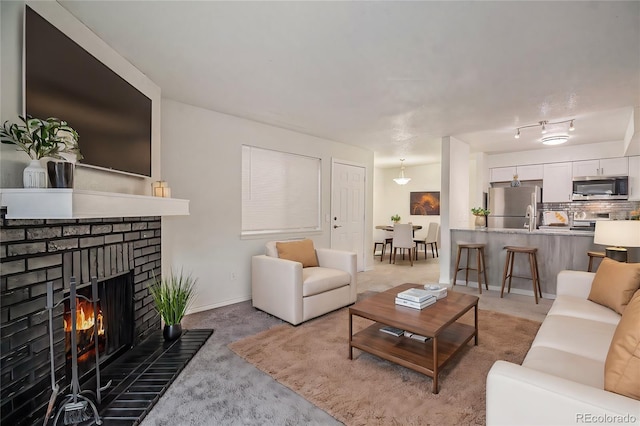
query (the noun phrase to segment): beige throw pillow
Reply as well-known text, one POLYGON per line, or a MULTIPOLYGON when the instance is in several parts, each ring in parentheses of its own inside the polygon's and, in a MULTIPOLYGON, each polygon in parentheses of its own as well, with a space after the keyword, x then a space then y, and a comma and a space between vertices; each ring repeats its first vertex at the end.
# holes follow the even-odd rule
POLYGON ((618 262, 609 258, 604 258, 599 266, 594 278, 588 299, 596 303, 606 306, 620 314, 622 314, 633 295, 640 287, 640 263, 624 263, 618 262))
POLYGON ((290 260, 302 263, 303 268, 306 267, 317 267, 318 263, 316 253, 313 245, 313 241, 309 239, 305 239, 288 242, 276 242, 276 246, 279 258, 290 260))
POLYGON ((605 362, 605 390, 614 392, 640 401, 640 291, 637 291, 627 306, 615 331, 605 362))

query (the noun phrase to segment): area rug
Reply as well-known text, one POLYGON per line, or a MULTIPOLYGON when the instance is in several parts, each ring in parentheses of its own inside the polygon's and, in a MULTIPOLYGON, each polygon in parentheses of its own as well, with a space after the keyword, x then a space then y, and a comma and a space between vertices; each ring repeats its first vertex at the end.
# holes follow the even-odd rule
MULTIPOLYGON (((472 341, 439 373, 439 394, 431 394, 432 379, 426 376, 356 349, 353 360, 348 360, 348 309, 344 308, 298 326, 280 325, 250 337, 228 344, 229 348, 244 359, 347 425, 485 425, 485 386, 487 373, 495 360, 505 360, 521 364, 541 323, 490 311, 479 310, 479 346, 474 346, 472 341)), ((354 316, 354 333, 368 326, 372 322, 354 316)), ((468 313, 462 320, 472 325, 473 313, 468 313)))

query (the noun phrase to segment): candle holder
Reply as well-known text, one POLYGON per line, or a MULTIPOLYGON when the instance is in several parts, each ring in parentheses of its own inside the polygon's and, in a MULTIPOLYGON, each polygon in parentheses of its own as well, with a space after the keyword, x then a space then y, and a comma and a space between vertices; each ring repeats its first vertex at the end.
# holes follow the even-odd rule
POLYGON ((152 183, 152 195, 156 197, 160 197, 169 198, 171 197, 171 190, 166 181, 157 181, 152 183))

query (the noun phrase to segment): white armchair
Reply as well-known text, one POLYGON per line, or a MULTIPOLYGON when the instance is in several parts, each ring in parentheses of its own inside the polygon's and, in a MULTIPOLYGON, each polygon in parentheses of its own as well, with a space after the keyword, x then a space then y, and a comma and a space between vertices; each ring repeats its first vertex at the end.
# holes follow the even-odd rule
POLYGON ((252 302, 255 307, 295 325, 348 305, 354 303, 357 297, 357 278, 356 253, 329 249, 315 249, 319 266, 302 268, 302 263, 279 258, 275 240, 266 244, 266 254, 252 257, 252 302))

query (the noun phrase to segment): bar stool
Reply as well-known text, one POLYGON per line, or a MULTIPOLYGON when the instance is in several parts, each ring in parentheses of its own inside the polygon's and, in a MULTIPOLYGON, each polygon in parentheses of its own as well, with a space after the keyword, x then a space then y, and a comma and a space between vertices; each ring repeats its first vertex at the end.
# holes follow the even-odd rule
POLYGON ((589 255, 588 272, 592 272, 593 259, 595 258, 599 258, 601 259, 605 257, 605 252, 587 251, 587 252, 588 257, 589 255))
POLYGON ((542 299, 542 295, 539 280, 539 274, 536 255, 538 248, 533 247, 506 246, 507 254, 503 276, 500 296, 502 299, 506 280, 509 277, 508 291, 510 293, 512 277, 514 277, 532 280, 534 296, 536 304, 538 304, 538 293, 542 299), (516 253, 528 254, 531 272, 531 277, 513 276, 513 268, 514 258, 516 253))
POLYGON ((485 244, 479 243, 469 243, 459 242, 458 247, 454 278, 453 279, 453 285, 455 286, 458 271, 465 270, 465 285, 468 285, 469 270, 473 270, 477 271, 479 293, 482 294, 482 275, 484 275, 485 288, 488 290, 488 285, 486 273, 484 252, 485 244), (477 268, 470 268, 469 266, 470 250, 476 249, 476 260, 477 268), (459 267, 462 249, 466 249, 466 267, 460 268, 459 267))

